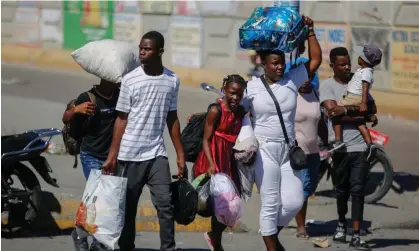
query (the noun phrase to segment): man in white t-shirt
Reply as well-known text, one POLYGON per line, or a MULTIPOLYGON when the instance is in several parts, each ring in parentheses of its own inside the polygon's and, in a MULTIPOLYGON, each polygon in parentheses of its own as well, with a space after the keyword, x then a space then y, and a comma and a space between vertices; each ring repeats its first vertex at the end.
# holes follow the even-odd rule
MULTIPOLYGON (((355 73, 348 84, 347 92, 339 104, 343 105, 360 106, 360 112, 366 112, 371 117, 370 119, 374 122, 372 126, 375 126, 377 122, 376 116, 368 113, 367 108, 367 103, 369 99, 369 92, 374 81, 373 76, 374 67, 381 63, 382 51, 377 47, 373 45, 367 45, 363 47, 362 52, 359 52, 358 63, 360 67, 355 73)), ((334 123, 333 126, 336 141, 332 143, 333 150, 342 147, 344 144, 342 140, 342 125, 339 123, 334 123)), ((357 127, 361 133, 368 148, 371 148, 372 140, 368 129, 364 122, 357 127)))
POLYGON ((174 230, 174 209, 172 203, 170 186, 171 178, 168 160, 163 138, 163 134, 166 123, 177 154, 177 162, 179 170, 178 177, 183 177, 185 165, 184 154, 180 138, 180 126, 177 114, 177 101, 180 82, 177 75, 162 65, 162 56, 164 49, 164 38, 159 32, 151 31, 143 36, 139 46, 140 58, 142 65, 126 75, 122 78, 120 93, 116 109, 119 113, 115 123, 112 143, 108 157, 103 166, 104 172, 128 178, 126 199, 125 222, 119 242, 121 251, 130 251, 135 248, 136 216, 138 203, 143 187, 147 184, 150 190, 152 201, 157 210, 160 227, 161 246, 160 250, 171 251, 175 249, 174 230))

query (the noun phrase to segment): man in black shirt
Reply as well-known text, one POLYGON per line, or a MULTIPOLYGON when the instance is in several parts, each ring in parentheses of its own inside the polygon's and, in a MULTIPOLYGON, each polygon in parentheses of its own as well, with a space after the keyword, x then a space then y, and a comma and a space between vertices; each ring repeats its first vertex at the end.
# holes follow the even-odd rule
MULTIPOLYGON (((113 83, 102 79, 100 85, 96 85, 88 91, 80 94, 76 100, 73 107, 68 108, 64 113, 62 121, 66 124, 71 123, 72 131, 76 138, 81 142, 80 149, 80 158, 82 165, 84 175, 87 180, 92 169, 100 169, 107 157, 112 140, 113 132, 113 127, 116 117, 116 113, 115 108, 118 100, 119 92, 118 84, 113 83)), ((88 251, 88 246, 87 237, 80 238, 75 229, 72 234, 73 240, 77 251, 88 251)), ((93 240, 90 250, 104 250, 106 248, 94 239, 93 240)))

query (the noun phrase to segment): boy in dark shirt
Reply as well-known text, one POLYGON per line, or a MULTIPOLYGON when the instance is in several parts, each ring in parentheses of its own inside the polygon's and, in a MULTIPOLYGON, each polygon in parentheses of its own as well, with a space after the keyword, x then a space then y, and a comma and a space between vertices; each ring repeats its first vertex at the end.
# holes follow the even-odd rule
MULTIPOLYGON (((81 93, 75 101, 74 106, 70 107, 64 112, 62 120, 66 124, 71 123, 72 131, 75 137, 81 142, 80 149, 80 158, 82 165, 84 175, 87 180, 92 169, 100 169, 107 157, 112 140, 114 123, 116 118, 116 113, 115 108, 118 100, 119 92, 118 84, 113 83, 102 79, 100 85, 96 85, 87 92, 81 93)), ((88 246, 87 237, 80 238, 75 229, 72 233, 73 240, 77 251, 88 251, 88 246)), ((94 239, 89 250, 106 250, 106 248, 94 239)))

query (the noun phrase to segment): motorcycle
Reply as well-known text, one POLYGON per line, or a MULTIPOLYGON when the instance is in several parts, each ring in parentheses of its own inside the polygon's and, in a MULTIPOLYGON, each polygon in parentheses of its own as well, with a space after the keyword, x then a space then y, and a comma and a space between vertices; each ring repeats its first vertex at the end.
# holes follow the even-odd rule
POLYGON ((42 178, 49 184, 55 187, 59 187, 56 179, 51 177, 52 170, 46 159, 41 154, 47 150, 52 137, 61 134, 61 129, 48 128, 44 129, 32 130, 20 134, 1 136, 1 166, 1 193, 2 199, 1 208, 1 212, 8 212, 8 225, 15 220, 27 225, 33 222, 42 204, 42 193, 40 184, 38 179, 34 172, 26 165, 22 163, 28 161, 42 178))
MULTIPOLYGON (((365 197, 364 201, 368 204, 372 204, 376 203, 382 199, 388 192, 391 188, 394 177, 394 169, 391 160, 384 150, 384 148, 387 144, 389 140, 389 136, 382 133, 373 129, 369 129, 373 143, 373 148, 375 153, 373 157, 370 162, 369 169, 366 186, 365 187, 365 197), (372 169, 378 164, 382 164, 384 171, 382 175, 378 174, 372 172, 372 169)), ((320 152, 321 158, 321 164, 319 170, 318 182, 320 182, 323 177, 327 172, 326 181, 329 180, 333 171, 333 163, 331 155, 333 154, 333 151, 329 151, 325 150, 320 152)), ((333 184, 333 178, 332 181, 333 184)))
MULTIPOLYGON (((394 177, 394 170, 393 165, 389 157, 386 153, 384 149, 389 140, 389 136, 373 129, 369 129, 374 145, 373 147, 375 152, 374 156, 370 162, 370 171, 367 178, 366 189, 365 203, 371 204, 376 203, 382 199, 387 194, 391 187, 394 177), (378 177, 381 175, 372 175, 371 171, 377 164, 381 164, 383 166, 384 170, 382 177, 378 177)), ((318 179, 319 183, 327 172, 327 181, 328 181, 333 170, 333 165, 331 156, 334 151, 321 151, 321 164, 319 170, 318 179)), ((206 91, 214 92, 221 97, 223 97, 224 93, 213 86, 203 83, 202 82, 201 88, 206 91)))

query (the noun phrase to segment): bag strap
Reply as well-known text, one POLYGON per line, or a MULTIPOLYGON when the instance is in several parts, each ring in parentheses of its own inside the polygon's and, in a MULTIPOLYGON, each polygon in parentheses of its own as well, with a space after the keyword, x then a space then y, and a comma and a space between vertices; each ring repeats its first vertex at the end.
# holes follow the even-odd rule
POLYGON ((93 93, 88 91, 87 93, 89 97, 91 102, 95 104, 96 104, 96 97, 93 93))
POLYGON ((314 95, 316 98, 318 102, 320 102, 318 93, 317 92, 313 87, 312 92, 313 90, 314 95))
POLYGON ((219 113, 214 124, 214 129, 217 129, 221 121, 222 113, 222 109, 221 105, 217 102, 212 104, 208 107, 208 112, 209 110, 212 106, 214 106, 218 109, 219 113))
POLYGON ((273 100, 277 111, 278 116, 280 121, 284 136, 286 144, 289 145, 290 143, 286 129, 282 114, 279 104, 271 89, 266 81, 265 77, 264 75, 260 77, 260 78, 266 89, 273 100))

